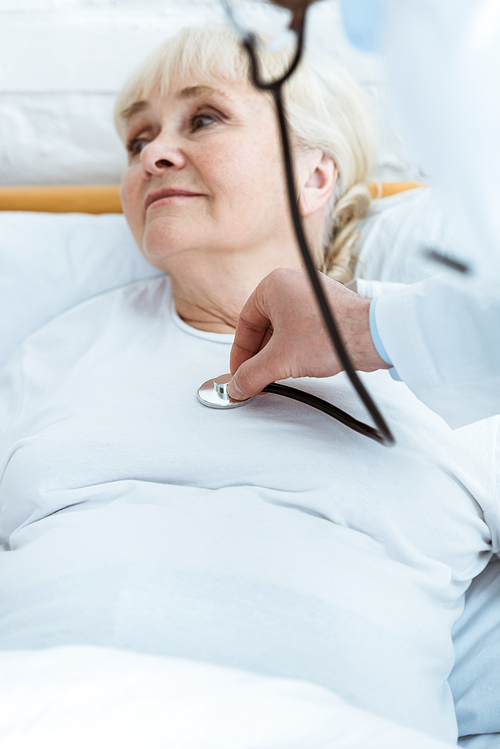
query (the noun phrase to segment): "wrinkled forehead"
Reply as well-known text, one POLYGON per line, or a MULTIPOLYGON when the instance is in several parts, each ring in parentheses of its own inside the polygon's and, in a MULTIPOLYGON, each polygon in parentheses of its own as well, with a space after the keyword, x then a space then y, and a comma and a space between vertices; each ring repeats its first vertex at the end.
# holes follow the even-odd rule
POLYGON ((201 83, 194 80, 188 82, 187 80, 177 81, 170 78, 168 89, 158 87, 150 91, 142 91, 142 98, 133 102, 122 111, 122 117, 126 120, 147 108, 152 100, 160 98, 172 98, 187 101, 199 98, 205 96, 214 95, 222 98, 229 99, 234 98, 234 92, 235 84, 228 84, 223 82, 201 83))
POLYGON ((195 102, 209 98, 227 105, 231 105, 232 109, 243 113, 246 108, 255 104, 251 101, 254 96, 263 96, 253 88, 249 82, 237 82, 215 81, 210 83, 191 81, 179 81, 171 80, 169 89, 162 92, 160 88, 153 90, 147 97, 133 102, 121 112, 121 119, 125 129, 133 118, 141 115, 146 116, 160 107, 163 102, 170 106, 174 102, 195 102))
POLYGON ((158 74, 142 81, 140 85, 134 87, 122 98, 119 117, 122 128, 126 128, 131 118, 141 113, 146 113, 151 107, 152 101, 171 99, 183 101, 190 101, 209 96, 213 96, 224 101, 233 102, 241 95, 248 95, 250 91, 254 94, 255 90, 251 85, 247 75, 238 76, 233 68, 232 75, 221 75, 216 71, 203 71, 203 75, 200 79, 199 72, 185 67, 181 70, 176 70, 172 65, 169 69, 158 71, 158 74))

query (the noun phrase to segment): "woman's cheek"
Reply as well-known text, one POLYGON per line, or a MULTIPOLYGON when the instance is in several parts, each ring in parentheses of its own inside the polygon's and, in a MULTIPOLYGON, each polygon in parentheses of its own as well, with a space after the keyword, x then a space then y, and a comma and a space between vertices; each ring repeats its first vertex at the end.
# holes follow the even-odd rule
POLYGON ((122 176, 120 191, 120 197, 123 210, 128 219, 129 208, 130 204, 130 188, 128 170, 122 176))
POLYGON ((144 220, 141 200, 137 188, 130 172, 127 170, 122 179, 120 194, 123 211, 128 224, 137 243, 141 247, 143 238, 144 228, 144 220))

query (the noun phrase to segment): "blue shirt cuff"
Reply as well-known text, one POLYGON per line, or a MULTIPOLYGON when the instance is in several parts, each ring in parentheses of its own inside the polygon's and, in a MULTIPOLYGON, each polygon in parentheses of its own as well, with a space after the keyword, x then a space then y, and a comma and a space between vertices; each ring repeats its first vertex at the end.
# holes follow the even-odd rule
POLYGON ((375 310, 377 299, 373 299, 370 305, 369 316, 370 331, 375 348, 380 356, 391 368, 389 372, 392 378, 397 381, 402 381, 393 365, 391 360, 385 349, 379 334, 376 323, 375 310))

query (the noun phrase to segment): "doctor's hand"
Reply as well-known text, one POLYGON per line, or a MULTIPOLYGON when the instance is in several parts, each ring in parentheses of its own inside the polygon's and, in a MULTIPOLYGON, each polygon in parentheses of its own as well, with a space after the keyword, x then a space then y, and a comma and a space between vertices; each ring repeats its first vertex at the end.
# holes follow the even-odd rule
MULTIPOLYGON (((269 383, 287 378, 332 376, 343 370, 325 325, 307 274, 306 270, 277 269, 264 278, 245 304, 238 321, 230 359, 230 367, 233 377, 228 386, 229 395, 234 399, 243 400, 259 393, 269 383)), ((334 315, 344 344, 356 370, 373 371, 390 367, 379 355, 371 338, 369 320, 370 300, 347 289, 341 284, 318 272, 328 301, 334 315)))

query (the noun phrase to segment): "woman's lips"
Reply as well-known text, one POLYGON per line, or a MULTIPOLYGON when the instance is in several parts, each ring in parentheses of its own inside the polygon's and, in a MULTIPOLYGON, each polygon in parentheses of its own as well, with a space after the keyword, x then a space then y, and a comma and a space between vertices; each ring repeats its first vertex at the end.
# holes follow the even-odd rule
POLYGON ((197 197, 202 197, 202 194, 192 192, 184 190, 172 190, 168 189, 164 190, 158 191, 147 196, 145 203, 145 211, 152 205, 160 205, 167 204, 178 199, 183 199, 197 197))

